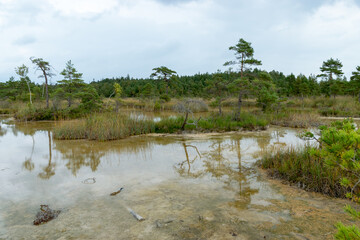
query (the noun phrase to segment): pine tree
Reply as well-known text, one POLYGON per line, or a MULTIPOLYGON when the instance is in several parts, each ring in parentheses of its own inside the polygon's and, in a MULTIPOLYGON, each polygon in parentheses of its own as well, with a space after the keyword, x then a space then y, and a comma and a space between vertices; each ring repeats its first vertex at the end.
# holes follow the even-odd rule
POLYGON ((27 77, 28 71, 28 67, 23 64, 23 65, 20 66, 16 68, 15 69, 16 74, 20 76, 20 81, 25 82, 26 82, 28 88, 30 101, 30 105, 32 105, 32 95, 30 86, 30 82, 31 82, 28 76, 27 77))
POLYGON ((328 92, 335 97, 337 93, 337 89, 336 87, 337 83, 336 80, 338 79, 334 79, 334 75, 338 78, 339 78, 343 75, 343 71, 341 69, 343 66, 340 60, 331 58, 328 60, 323 62, 323 64, 320 68, 320 71, 323 73, 317 76, 322 78, 324 79, 328 82, 329 88, 328 92))
MULTIPOLYGON (((244 81, 244 71, 246 70, 247 66, 257 65, 261 65, 261 61, 257 60, 253 58, 254 53, 254 49, 252 47, 250 42, 248 42, 241 38, 235 46, 230 46, 229 49, 230 50, 235 52, 236 61, 229 61, 224 64, 224 66, 235 65, 240 65, 241 81, 244 81)), ((240 87, 238 101, 238 106, 235 115, 235 119, 239 119, 239 117, 241 112, 242 102, 242 97, 244 93, 242 89, 240 87)))
POLYGON ((44 77, 45 81, 45 85, 46 103, 46 107, 49 108, 49 102, 48 83, 48 78, 53 76, 56 75, 52 73, 51 70, 51 64, 50 66, 49 62, 45 61, 41 58, 36 58, 32 57, 29 59, 33 62, 32 63, 36 65, 36 71, 39 71, 39 69, 42 73, 43 74, 39 76, 39 78, 44 77))
POLYGON ((85 86, 85 82, 81 79, 83 74, 82 73, 78 73, 71 61, 70 59, 66 64, 66 66, 64 70, 60 73, 64 78, 63 80, 57 81, 64 90, 65 94, 64 95, 68 102, 68 107, 71 107, 74 98, 76 98, 77 94, 80 92, 81 88, 85 86))
POLYGON ((174 71, 164 66, 159 67, 151 69, 154 71, 150 76, 151 78, 156 77, 163 80, 165 82, 166 86, 166 94, 168 94, 169 82, 172 76, 173 76, 178 73, 175 72, 177 71, 174 71))
POLYGON ((353 84, 353 85, 355 89, 355 91, 358 91, 358 100, 360 103, 360 66, 357 66, 356 71, 352 72, 352 75, 350 79, 353 84))

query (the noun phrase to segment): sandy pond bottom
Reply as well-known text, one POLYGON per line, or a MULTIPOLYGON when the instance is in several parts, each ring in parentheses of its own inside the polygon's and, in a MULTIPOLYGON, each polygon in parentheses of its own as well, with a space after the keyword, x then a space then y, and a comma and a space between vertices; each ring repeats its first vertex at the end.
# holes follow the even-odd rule
POLYGON ((135 137, 119 141, 101 143, 84 141, 52 141, 51 136, 52 124, 14 125, 3 121, 0 139, 0 151, 3 155, 0 165, 0 239, 333 239, 332 235, 336 231, 334 224, 340 221, 349 224, 353 221, 343 211, 346 200, 328 198, 319 194, 309 193, 267 178, 265 173, 257 169, 254 164, 264 151, 269 148, 303 144, 296 136, 296 130, 280 128, 274 128, 261 132, 208 136, 200 135, 170 137, 159 136, 135 137), (55 219, 39 226, 31 225, 41 204, 48 204, 53 209, 62 209, 60 215, 55 219), (128 207, 146 219, 140 223, 129 212, 128 207), (83 184, 84 179, 95 177, 95 184, 83 184), (123 191, 115 196, 109 194, 124 186, 123 191))

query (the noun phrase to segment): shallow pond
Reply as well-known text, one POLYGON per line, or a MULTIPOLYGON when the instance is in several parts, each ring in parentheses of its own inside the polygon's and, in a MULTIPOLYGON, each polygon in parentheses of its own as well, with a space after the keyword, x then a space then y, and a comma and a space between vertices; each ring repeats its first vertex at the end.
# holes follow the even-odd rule
POLYGON ((51 131, 55 123, 50 122, 30 123, 14 123, 2 119, 0 131, 0 239, 332 239, 332 234, 336 231, 334 224, 340 220, 346 223, 351 223, 351 219, 341 210, 348 201, 328 198, 318 194, 305 192, 294 187, 286 186, 277 181, 268 179, 254 164, 265 151, 274 147, 297 146, 304 143, 296 137, 297 130, 282 128, 271 128, 262 132, 251 132, 224 134, 174 135, 161 135, 139 136, 117 141, 106 142, 84 141, 53 141, 51 131), (62 210, 57 218, 39 226, 34 226, 33 222, 41 204, 47 204, 53 209, 62 210), (140 223, 129 213, 130 209, 146 219, 140 223), (109 195, 122 187, 124 189, 114 197, 109 195))

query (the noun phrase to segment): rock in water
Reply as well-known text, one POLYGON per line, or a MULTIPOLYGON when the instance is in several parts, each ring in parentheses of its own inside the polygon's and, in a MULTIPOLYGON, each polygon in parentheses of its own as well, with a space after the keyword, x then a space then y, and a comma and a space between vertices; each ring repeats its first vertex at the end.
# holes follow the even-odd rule
POLYGON ((45 223, 53 219, 54 219, 60 214, 61 210, 54 210, 50 209, 48 205, 40 205, 40 211, 36 214, 36 218, 33 222, 34 225, 39 225, 43 223, 45 223))

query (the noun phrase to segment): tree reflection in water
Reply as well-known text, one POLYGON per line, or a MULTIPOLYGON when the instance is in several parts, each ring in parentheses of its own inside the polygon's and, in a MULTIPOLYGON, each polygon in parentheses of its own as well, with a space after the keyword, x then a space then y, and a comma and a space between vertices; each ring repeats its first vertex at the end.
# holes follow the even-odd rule
POLYGON ((88 167, 94 172, 96 171, 101 161, 101 159, 105 154, 106 150, 103 151, 95 147, 96 142, 73 142, 73 144, 56 144, 55 149, 60 152, 62 156, 61 158, 67 161, 66 166, 71 172, 75 177, 78 172, 83 166, 88 167))
POLYGON ((241 142, 241 139, 237 139, 232 141, 232 145, 236 148, 235 149, 237 156, 238 163, 237 170, 239 171, 233 170, 232 172, 235 183, 235 185, 237 181, 238 187, 237 197, 235 201, 231 204, 238 208, 243 209, 247 207, 247 206, 251 201, 251 196, 259 192, 259 189, 252 189, 250 185, 249 180, 254 176, 254 172, 253 168, 242 166, 241 142))
POLYGON ((196 146, 192 145, 188 145, 183 142, 182 144, 184 149, 186 160, 174 165, 175 170, 179 173, 180 176, 184 177, 188 177, 197 178, 205 174, 205 172, 203 171, 193 171, 191 166, 198 158, 201 159, 201 155, 196 146), (195 157, 190 160, 189 155, 188 148, 192 148, 196 150, 197 155, 195 155, 195 157))
POLYGON ((34 168, 35 167, 33 162, 32 161, 32 157, 34 152, 35 142, 34 136, 32 134, 31 138, 32 136, 32 149, 30 157, 25 157, 25 162, 24 160, 23 166, 24 168, 30 171, 32 171, 34 168))
POLYGON ((132 139, 128 139, 119 143, 119 141, 109 142, 81 141, 73 141, 75 140, 67 141, 61 140, 55 141, 55 145, 54 149, 61 154, 61 159, 67 161, 65 165, 71 172, 72 174, 76 176, 79 170, 83 167, 89 167, 93 172, 97 171, 102 159, 105 155, 113 153, 113 154, 118 155, 126 153, 138 154, 142 154, 145 159, 147 154, 148 154, 153 142, 149 141, 142 141, 137 138, 132 139))
POLYGON ((50 131, 47 131, 48 135, 49 147, 49 161, 47 166, 43 167, 43 172, 41 172, 37 175, 41 178, 44 179, 48 179, 55 175, 55 168, 56 164, 54 163, 52 163, 52 142, 51 135, 50 131))
POLYGON ((6 129, 1 127, 1 124, 0 127, 0 137, 5 135, 7 131, 6 129))
POLYGON ((30 127, 25 123, 23 124, 15 124, 12 128, 13 133, 16 133, 21 132, 26 136, 31 136, 32 138, 32 149, 29 157, 25 157, 25 160, 22 165, 26 170, 31 171, 35 168, 35 166, 32 160, 33 154, 34 154, 35 144, 35 140, 34 136, 36 131, 34 128, 30 127))
POLYGON ((185 177, 198 178, 207 174, 224 183, 224 187, 225 189, 236 193, 235 201, 231 204, 238 208, 245 208, 250 203, 252 195, 258 193, 259 190, 251 188, 249 181, 251 177, 256 177, 255 172, 250 167, 246 167, 242 165, 241 142, 241 138, 237 138, 229 141, 222 139, 215 139, 209 147, 209 150, 201 152, 202 158, 198 158, 199 154, 191 158, 187 148, 191 147, 197 149, 195 145, 187 145, 186 143, 182 143, 184 150, 186 160, 179 163, 174 166, 175 170, 179 173, 180 176, 185 177), (194 166, 197 161, 202 161, 203 166, 200 170, 194 171, 194 166), (236 153, 236 161, 231 157, 226 157, 226 155, 233 156, 233 153, 236 153))

